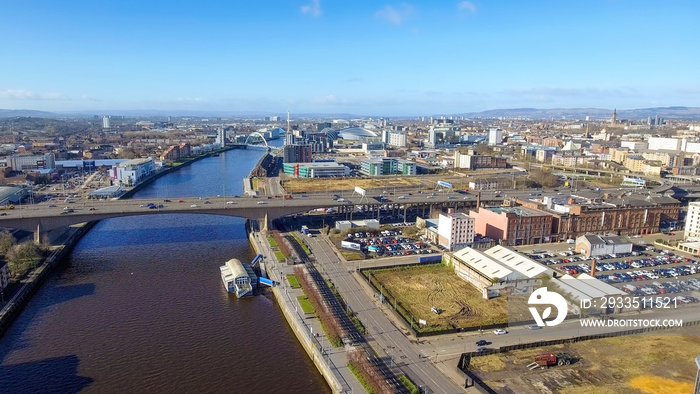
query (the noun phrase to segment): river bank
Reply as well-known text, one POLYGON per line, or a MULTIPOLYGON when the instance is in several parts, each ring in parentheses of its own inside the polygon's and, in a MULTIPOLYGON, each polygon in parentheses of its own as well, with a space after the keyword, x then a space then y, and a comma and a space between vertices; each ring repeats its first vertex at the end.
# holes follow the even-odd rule
POLYGON ((82 237, 97 223, 95 222, 89 222, 76 227, 70 227, 57 237, 64 239, 61 244, 32 271, 27 276, 24 281, 15 294, 13 294, 7 303, 0 311, 0 339, 28 302, 46 279, 71 251, 82 237))
POLYGON ((242 149, 237 146, 232 146, 220 149, 187 159, 187 160, 177 165, 167 167, 146 178, 142 181, 128 190, 117 198, 122 199, 127 199, 131 197, 136 193, 156 180, 167 174, 171 173, 196 162, 204 159, 217 156, 225 152, 236 149, 242 149))
MULTIPOLYGON (((246 230, 250 244, 257 253, 264 255, 267 272, 270 278, 280 283, 280 286, 271 287, 271 290, 275 297, 276 303, 282 312, 290 328, 305 351, 334 393, 340 393, 362 388, 360 387, 351 388, 336 369, 330 365, 330 359, 325 356, 322 346, 317 346, 318 338, 313 335, 306 323, 304 323, 298 315, 297 308, 293 301, 294 297, 290 296, 289 290, 286 286, 283 269, 289 267, 283 267, 276 261, 270 248, 266 246, 266 238, 259 232, 252 231, 246 224, 246 230), (341 379, 345 384, 341 383, 341 379)), ((323 331, 317 330, 319 334, 324 336, 323 331)))

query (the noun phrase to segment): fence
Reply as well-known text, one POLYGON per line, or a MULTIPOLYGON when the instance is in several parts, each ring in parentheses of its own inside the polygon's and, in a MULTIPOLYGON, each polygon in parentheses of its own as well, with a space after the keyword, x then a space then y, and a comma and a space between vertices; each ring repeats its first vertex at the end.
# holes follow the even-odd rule
POLYGON ((476 327, 468 327, 445 329, 439 329, 428 331, 421 331, 418 321, 413 316, 397 299, 397 298, 385 289, 372 274, 373 270, 389 269, 427 265, 442 264, 444 262, 417 262, 417 263, 367 268, 359 268, 361 275, 379 295, 382 301, 393 307, 394 313, 407 324, 413 334, 417 337, 422 337, 475 331, 506 327, 506 324, 496 324, 484 325, 476 327))

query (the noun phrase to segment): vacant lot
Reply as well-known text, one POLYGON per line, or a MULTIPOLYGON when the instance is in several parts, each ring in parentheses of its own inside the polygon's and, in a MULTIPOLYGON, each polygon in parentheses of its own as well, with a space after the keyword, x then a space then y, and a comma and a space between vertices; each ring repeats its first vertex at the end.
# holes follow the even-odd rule
POLYGON ((341 179, 316 179, 294 178, 283 181, 283 186, 286 192, 289 193, 315 192, 333 190, 345 190, 352 191, 357 186, 366 189, 388 187, 394 187, 419 186, 421 183, 418 177, 388 177, 386 178, 362 179, 355 178, 341 179))
MULTIPOLYGON (((499 393, 571 393, 606 394, 631 393, 691 393, 697 369, 694 360, 700 353, 700 342, 696 336, 652 336, 640 335, 585 341, 572 344, 529 349, 473 358, 470 368, 491 387, 499 393), (548 352, 557 353, 567 353, 578 359, 573 365, 530 371, 525 366, 532 362, 535 355, 548 352)), ((693 333, 683 330, 697 330, 697 326, 681 330, 678 334, 693 333)))
MULTIPOLYGON (((479 327, 485 325, 503 323, 507 322, 507 300, 501 297, 489 300, 484 300, 481 293, 470 284, 457 277, 452 267, 448 267, 441 264, 396 268, 371 271, 374 283, 379 282, 388 293, 397 298, 399 304, 403 306, 416 322, 420 319, 426 320, 427 324, 422 330, 431 331, 454 328, 479 327), (430 311, 432 307, 440 309, 440 315, 430 311)), ((393 302, 393 298, 389 298, 388 302, 393 302)))

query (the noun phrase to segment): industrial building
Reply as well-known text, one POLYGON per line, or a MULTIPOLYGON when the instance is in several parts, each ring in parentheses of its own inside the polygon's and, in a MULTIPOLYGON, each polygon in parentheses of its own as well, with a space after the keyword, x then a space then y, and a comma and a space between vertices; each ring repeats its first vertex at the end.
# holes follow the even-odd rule
POLYGON ((503 291, 508 292, 516 291, 520 293, 531 291, 540 286, 542 277, 549 277, 553 275, 554 271, 516 252, 500 246, 496 246, 484 251, 480 251, 470 247, 456 251, 449 259, 454 266, 456 275, 473 285, 482 292, 484 298, 491 298, 497 296, 503 291))
POLYGON ((614 297, 627 296, 625 292, 615 287, 605 283, 585 273, 575 277, 567 274, 559 278, 553 278, 548 282, 553 286, 550 290, 565 295, 571 313, 578 314, 584 312, 588 315, 605 314, 632 310, 633 309, 609 308, 601 308, 604 300, 614 297), (597 307, 586 308, 584 311, 580 310, 581 302, 587 300, 597 307))
POLYGON ((285 163, 283 165, 283 170, 285 174, 292 175, 302 178, 340 177, 348 176, 350 172, 349 168, 341 164, 334 162, 322 162, 300 163, 285 163))
POLYGON ((368 220, 344 221, 336 221, 335 226, 339 231, 343 231, 358 227, 365 227, 375 229, 379 229, 380 225, 379 221, 375 219, 366 219, 368 220))
POLYGON ((0 186, 0 206, 14 205, 18 203, 30 194, 30 189, 22 187, 18 187, 0 186))
POLYGON ((595 234, 587 234, 576 238, 576 243, 575 250, 588 257, 592 257, 606 255, 610 255, 622 253, 632 253, 633 245, 630 239, 624 236, 606 236, 595 234))

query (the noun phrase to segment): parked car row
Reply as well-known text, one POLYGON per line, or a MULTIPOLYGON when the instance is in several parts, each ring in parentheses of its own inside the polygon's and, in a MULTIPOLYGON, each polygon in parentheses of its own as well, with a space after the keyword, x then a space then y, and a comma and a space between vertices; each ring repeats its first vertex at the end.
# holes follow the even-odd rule
MULTIPOLYGON (((640 285, 636 285, 626 284, 620 287, 624 291, 631 295, 638 296, 647 296, 663 294, 674 294, 700 290, 700 279, 695 278, 693 279, 662 283, 658 282, 653 282, 652 284, 640 285)), ((690 296, 673 296, 677 298, 678 303, 694 303, 699 301, 696 297, 690 296)))
MULTIPOLYGON (((678 263, 684 263, 697 264, 697 261, 689 258, 684 258, 671 254, 639 259, 630 259, 622 261, 601 262, 596 265, 596 272, 633 269, 634 268, 646 268, 678 263)), ((575 265, 559 266, 558 269, 569 274, 590 273, 591 269, 591 263, 580 263, 582 264, 575 265)))
POLYGON ((671 268, 661 268, 650 270, 638 270, 619 273, 615 273, 608 275, 599 275, 595 277, 607 283, 618 283, 648 280, 653 280, 663 278, 676 278, 680 276, 685 276, 697 274, 698 270, 697 265, 685 265, 671 268))
POLYGON ((398 255, 421 254, 431 253, 430 246, 423 242, 417 241, 413 239, 401 236, 401 230, 386 230, 374 232, 360 232, 353 234, 348 234, 348 241, 352 242, 359 243, 362 251, 374 253, 380 256, 385 255, 398 255))

